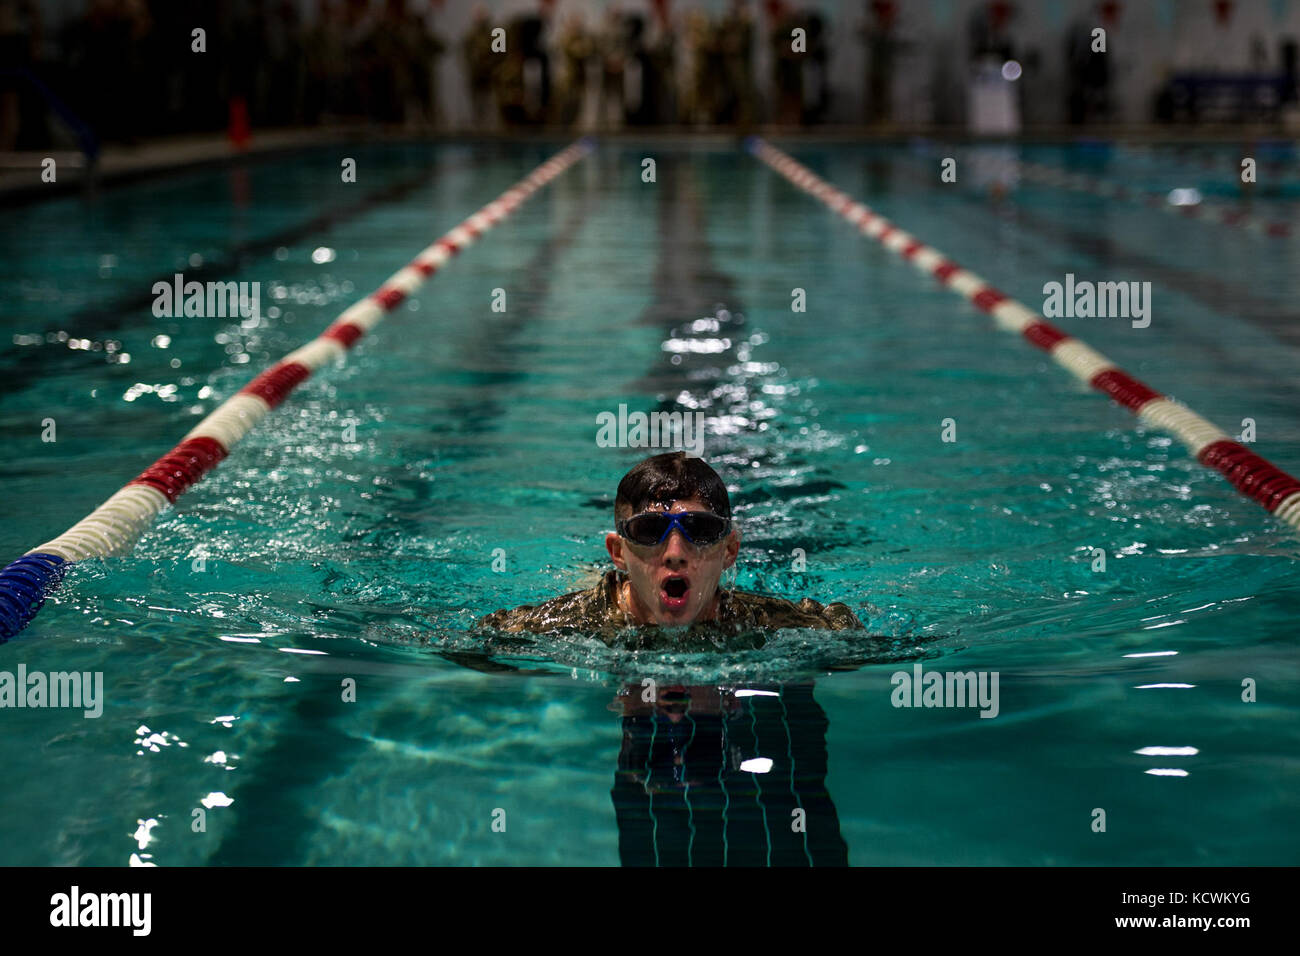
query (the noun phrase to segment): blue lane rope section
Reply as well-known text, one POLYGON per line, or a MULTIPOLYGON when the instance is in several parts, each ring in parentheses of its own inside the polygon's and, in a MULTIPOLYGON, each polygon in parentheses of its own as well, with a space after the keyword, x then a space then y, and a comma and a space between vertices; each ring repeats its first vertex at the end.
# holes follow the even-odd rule
POLYGON ((14 561, 0 571, 0 643, 6 642, 18 633, 32 620, 43 604, 47 593, 59 583, 71 563, 58 556, 44 553, 32 553, 14 561))

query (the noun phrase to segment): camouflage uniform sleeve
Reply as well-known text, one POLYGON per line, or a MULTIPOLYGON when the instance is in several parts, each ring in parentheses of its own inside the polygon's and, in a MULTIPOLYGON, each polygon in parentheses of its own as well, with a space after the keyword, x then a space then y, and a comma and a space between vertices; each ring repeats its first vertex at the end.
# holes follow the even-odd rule
POLYGON ((543 632, 569 628, 597 628, 607 623, 611 613, 606 593, 610 581, 607 575, 600 583, 588 590, 571 592, 551 599, 539 605, 526 605, 511 609, 500 609, 476 621, 475 628, 490 628, 510 632, 526 631, 543 632))
POLYGON ((534 610, 535 606, 524 606, 516 609, 500 609, 481 618, 475 623, 475 628, 480 629, 488 628, 505 631, 518 631, 523 629, 523 623, 519 620, 521 613, 534 610))
POLYGON ((840 602, 834 602, 824 608, 823 616, 831 629, 860 629, 865 626, 848 606, 840 602))
POLYGON ((863 628, 862 623, 848 606, 840 602, 834 602, 825 606, 810 598, 805 597, 797 605, 800 610, 812 615, 824 623, 828 629, 840 629, 863 628))

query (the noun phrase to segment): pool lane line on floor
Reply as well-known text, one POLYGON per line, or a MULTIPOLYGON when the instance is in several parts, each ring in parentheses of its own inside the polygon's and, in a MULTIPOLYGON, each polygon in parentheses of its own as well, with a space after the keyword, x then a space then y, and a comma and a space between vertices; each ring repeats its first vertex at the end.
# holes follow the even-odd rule
MULTIPOLYGON (((406 199, 419 188, 429 185, 436 177, 468 168, 468 163, 454 162, 443 168, 404 179, 367 194, 359 199, 262 237, 238 242, 224 250, 221 258, 182 267, 187 280, 216 281, 232 278, 249 266, 246 260, 298 242, 309 236, 321 234, 383 206, 406 199)), ((171 286, 178 267, 143 282, 132 281, 132 285, 150 291, 124 295, 99 301, 78 310, 65 320, 57 323, 62 329, 51 327, 35 332, 44 337, 55 331, 65 331, 70 338, 102 339, 107 334, 153 318, 149 308, 156 298, 154 287, 159 281, 171 286), (93 325, 96 334, 87 334, 87 325, 93 325), (141 318, 142 310, 148 319, 141 318)), ((7 395, 14 395, 47 377, 48 369, 38 368, 36 362, 24 363, 25 355, 20 351, 15 353, 17 362, 0 362, 0 373, 4 378, 7 395)), ((104 355, 69 350, 66 359, 81 355, 104 355)))
MULTIPOLYGON (((1242 229, 1269 238, 1287 239, 1295 233, 1291 224, 1285 221, 1264 219, 1224 202, 1197 202, 1182 205, 1171 203, 1166 193, 1127 187, 1107 179, 1083 173, 1074 173, 1056 166, 1027 161, 1015 156, 1007 156, 1004 161, 1014 164, 1023 178, 1035 184, 1067 189, 1109 200, 1119 200, 1160 210, 1169 214, 1242 229)), ((940 147, 928 143, 923 151, 930 155, 960 156, 963 162, 978 163, 977 154, 948 145, 940 147)))
POLYGON ((371 294, 347 308, 322 334, 266 369, 189 431, 179 444, 62 535, 31 550, 0 571, 0 642, 9 640, 35 617, 49 588, 58 583, 70 564, 86 559, 126 553, 163 509, 217 465, 253 427, 319 367, 339 358, 453 256, 514 211, 526 199, 590 152, 594 145, 586 137, 556 154, 499 196, 433 242, 371 294))
POLYGON ((184 271, 187 280, 212 281, 232 278, 248 267, 250 260, 336 228, 384 206, 408 199, 419 189, 438 182, 442 177, 472 169, 475 161, 473 156, 453 159, 430 170, 404 177, 370 192, 351 202, 335 205, 302 221, 288 224, 263 235, 236 241, 218 250, 217 257, 174 267, 144 281, 132 279, 131 285, 148 291, 127 293, 110 297, 100 297, 47 328, 36 330, 41 334, 62 330, 75 337, 92 338, 90 328, 101 334, 107 329, 115 330, 130 325, 132 314, 150 308, 156 297, 152 287, 159 281, 171 284, 177 271, 184 271))
MULTIPOLYGON (((1241 173, 1240 160, 1248 157, 1255 159, 1257 171, 1268 174, 1270 180, 1293 184, 1297 180, 1283 178, 1296 171, 1296 159, 1278 155, 1276 146, 1271 147, 1261 142, 1238 144, 1229 143, 1217 144, 1222 148, 1234 150, 1237 155, 1226 161, 1223 155, 1211 156, 1190 152, 1185 148, 1173 153, 1151 146, 1116 145, 1116 153, 1121 156, 1139 160, 1150 165, 1160 165, 1162 171, 1193 175, 1189 170, 1169 169, 1171 163, 1212 173, 1231 172, 1234 179, 1241 173)), ((1291 149, 1291 140, 1285 140, 1286 148, 1291 149)))
POLYGON ((1002 328, 1018 333, 1082 381, 1133 411, 1141 420, 1175 434, 1199 462, 1221 472, 1238 490, 1293 527, 1300 528, 1300 481, 1249 450, 1183 404, 1162 395, 1118 368, 1114 363, 1082 342, 1051 325, 1039 313, 1016 301, 811 172, 787 154, 759 138, 746 141, 750 152, 799 188, 815 197, 870 237, 963 296, 982 311, 989 313, 1002 328))
MULTIPOLYGON (((1142 274, 1213 311, 1235 317, 1293 347, 1300 348, 1300 308, 1283 307, 1270 299, 1256 294, 1250 285, 1224 276, 1168 263, 1135 246, 1126 244, 1103 232, 1092 232, 1072 226, 1062 220, 1042 217, 1020 201, 1022 192, 1013 188, 1005 201, 983 187, 975 188, 968 184, 956 194, 962 201, 972 205, 978 204, 988 211, 976 214, 986 220, 989 215, 996 216, 1015 227, 1018 242, 1027 249, 1040 253, 1042 241, 1053 244, 1073 255, 1092 257, 1102 267, 1121 260, 1127 266, 1136 266, 1142 274)), ((1240 359, 1227 357, 1221 343, 1188 329, 1180 329, 1183 334, 1194 336, 1196 343, 1212 353, 1215 362, 1224 367, 1240 359)), ((904 172, 909 182, 920 188, 931 188, 933 176, 920 174, 919 165, 904 172)), ((1254 372, 1237 365, 1230 373, 1239 377, 1254 372)))
MULTIPOLYGON (((1223 202, 1198 202, 1181 205, 1169 202, 1168 194, 1124 186, 1110 180, 1084 173, 1070 172, 1059 167, 1008 157, 1025 179, 1036 184, 1069 189, 1105 199, 1124 201, 1159 209, 1170 214, 1236 228, 1270 238, 1289 238, 1294 234, 1291 224, 1285 221, 1264 219, 1223 202)), ((944 151, 946 155, 961 155, 964 162, 977 162, 972 153, 955 151, 950 148, 944 151)), ((929 149, 936 154, 941 150, 929 149)))
MULTIPOLYGON (((278 699, 282 717, 270 746, 254 756, 259 769, 235 793, 243 809, 223 831, 220 841, 204 861, 204 865, 304 865, 315 834, 327 826, 319 818, 316 799, 341 766, 350 765, 373 741, 348 732, 355 724, 336 719, 343 714, 310 690, 309 684, 297 683, 286 687, 309 690, 278 699), (304 822, 285 827, 285 821, 304 822)), ((490 342, 505 348, 542 313, 551 287, 565 273, 563 258, 604 198, 598 191, 580 190, 574 206, 512 278, 510 308, 495 321, 474 326, 480 336, 449 357, 453 365, 484 352, 490 342)), ((436 407, 434 417, 449 421, 498 422, 504 417, 504 406, 519 399, 513 388, 527 376, 517 369, 494 381, 490 397, 483 400, 492 407, 436 407)), ((437 651, 438 655, 459 666, 496 674, 523 674, 527 669, 503 664, 479 653, 437 651)), ((379 520, 368 524, 362 534, 402 525, 404 501, 397 501, 379 520)), ((308 601, 332 627, 338 622, 339 607, 308 601)), ((419 484, 413 504, 423 510, 430 506, 429 482, 419 484)), ((363 626, 374 619, 363 611, 357 619, 363 626)), ((420 534, 423 528, 412 522, 409 533, 420 534)), ((458 456, 458 465, 469 460, 458 456)))

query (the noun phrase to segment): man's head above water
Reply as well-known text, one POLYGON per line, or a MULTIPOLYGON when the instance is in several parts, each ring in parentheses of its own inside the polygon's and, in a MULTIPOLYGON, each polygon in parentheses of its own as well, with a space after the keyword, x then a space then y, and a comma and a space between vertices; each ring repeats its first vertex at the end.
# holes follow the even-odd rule
POLYGON ((713 640, 720 633, 736 634, 747 648, 762 646, 763 633, 782 628, 846 629, 863 627, 851 609, 839 601, 825 606, 808 597, 795 601, 731 588, 720 594, 718 587, 723 571, 735 565, 741 538, 732 521, 730 502, 723 480, 703 461, 680 452, 656 455, 637 464, 619 483, 615 503, 616 532, 605 535, 605 544, 614 565, 594 586, 560 595, 539 604, 495 611, 477 621, 479 627, 501 631, 542 633, 575 630, 635 648, 652 648, 662 636, 671 642, 694 636, 713 640))
POLYGON ((628 575, 618 595, 619 606, 638 623, 681 626, 714 618, 718 603, 718 585, 723 571, 735 564, 741 535, 732 523, 729 497, 720 476, 700 458, 688 458, 683 451, 652 456, 636 465, 620 480, 615 501, 616 532, 606 535, 606 547, 615 566, 628 575))

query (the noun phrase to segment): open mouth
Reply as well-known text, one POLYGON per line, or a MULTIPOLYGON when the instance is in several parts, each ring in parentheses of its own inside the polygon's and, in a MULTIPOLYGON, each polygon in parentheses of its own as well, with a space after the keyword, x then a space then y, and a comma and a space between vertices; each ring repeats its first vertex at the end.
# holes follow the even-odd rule
POLYGON ((661 582, 660 599, 664 606, 668 608, 680 608, 685 606, 690 588, 689 578, 679 575, 670 575, 661 582))

